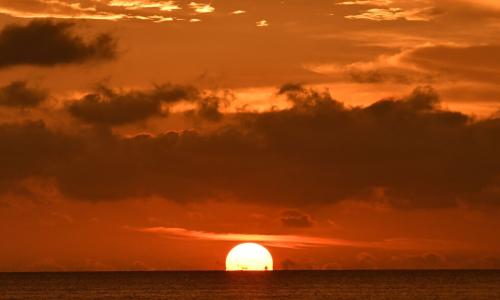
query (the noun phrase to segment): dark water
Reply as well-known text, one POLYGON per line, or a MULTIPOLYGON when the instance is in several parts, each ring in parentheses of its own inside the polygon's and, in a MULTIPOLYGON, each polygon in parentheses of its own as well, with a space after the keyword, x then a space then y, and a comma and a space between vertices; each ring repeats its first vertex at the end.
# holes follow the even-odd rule
POLYGON ((277 272, 244 273, 208 272, 138 272, 102 273, 0 273, 0 299, 361 299, 365 300, 398 299, 424 300, 429 299, 485 299, 500 300, 500 271, 288 271, 277 272))

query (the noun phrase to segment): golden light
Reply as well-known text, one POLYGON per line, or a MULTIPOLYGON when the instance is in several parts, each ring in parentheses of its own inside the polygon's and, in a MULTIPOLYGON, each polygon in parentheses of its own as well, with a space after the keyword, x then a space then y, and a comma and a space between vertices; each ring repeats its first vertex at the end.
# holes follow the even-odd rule
POLYGON ((231 250, 228 254, 226 258, 226 271, 269 271, 273 270, 273 260, 271 255, 269 251, 264 247, 258 244, 254 243, 244 243, 238 245, 231 250))

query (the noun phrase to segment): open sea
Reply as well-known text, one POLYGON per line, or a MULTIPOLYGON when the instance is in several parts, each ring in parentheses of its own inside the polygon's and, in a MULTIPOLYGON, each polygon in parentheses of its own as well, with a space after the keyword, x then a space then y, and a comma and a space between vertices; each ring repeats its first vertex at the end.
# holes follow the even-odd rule
POLYGON ((0 273, 0 299, 241 299, 340 299, 387 300, 392 299, 431 300, 483 299, 500 300, 500 271, 275 271, 273 272, 109 272, 97 273, 88 272, 76 273, 0 273))

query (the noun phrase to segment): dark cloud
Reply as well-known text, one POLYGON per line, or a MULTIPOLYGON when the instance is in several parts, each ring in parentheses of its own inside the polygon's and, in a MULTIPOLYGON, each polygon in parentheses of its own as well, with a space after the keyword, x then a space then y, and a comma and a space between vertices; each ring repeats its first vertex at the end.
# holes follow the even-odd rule
POLYGON ((185 112, 185 115, 190 118, 196 122, 200 121, 218 122, 223 119, 224 115, 221 111, 221 107, 228 104, 233 100, 226 95, 220 97, 215 95, 211 95, 198 98, 196 102, 196 108, 185 112))
POLYGON ((75 63, 83 63, 89 61, 110 60, 116 56, 116 42, 114 38, 108 34, 101 34, 91 41, 86 41, 81 37, 73 33, 71 30, 74 24, 70 22, 56 22, 48 20, 36 20, 24 25, 13 24, 5 26, 0 33, 0 68, 19 65, 54 66, 52 65, 75 63))
POLYGON ((228 115, 218 129, 207 132, 188 131, 167 133, 155 136, 145 135, 127 138, 97 129, 68 137, 54 132, 40 125, 3 125, 0 131, 0 144, 9 146, 1 155, 10 167, 1 169, 3 179, 43 176, 55 179, 62 193, 71 198, 96 201, 157 195, 176 201, 226 198, 299 207, 311 204, 328 204, 348 199, 387 201, 398 207, 413 208, 451 207, 463 202, 472 205, 498 204, 500 197, 500 119, 473 120, 466 115, 440 108, 438 94, 429 87, 419 88, 403 99, 385 99, 366 107, 347 108, 326 93, 300 87, 285 93, 294 105, 289 109, 259 113, 248 112, 228 115))
MULTIPOLYGON (((144 120, 151 117, 161 115, 165 113, 162 109, 162 104, 171 104, 183 100, 193 101, 198 99, 199 93, 195 88, 187 86, 167 85, 162 85, 146 91, 135 91, 135 90, 124 92, 116 91, 104 86, 99 87, 95 92, 87 95, 80 100, 69 105, 68 109, 71 115, 83 121, 91 124, 106 125, 120 125, 144 120)), ((207 110, 206 114, 213 113, 213 112, 207 110)))
POLYGON ((54 172, 53 166, 66 159, 75 152, 72 151, 78 146, 76 139, 49 130, 42 121, 37 121, 18 124, 0 124, 0 144, 3 145, 0 149, 0 164, 2 167, 0 173, 0 189, 7 188, 18 180, 24 179, 30 177, 46 177, 51 176, 54 172))
POLYGON ((0 106, 17 107, 33 107, 38 106, 42 102, 48 98, 48 92, 40 89, 28 87, 27 82, 25 81, 15 81, 3 87, 0 87, 0 106))
POLYGON ((208 97, 199 102, 198 115, 202 118, 211 121, 219 121, 222 119, 223 115, 220 111, 221 102, 219 98, 217 97, 208 97))
MULTIPOLYGON (((368 107, 367 109, 373 112, 382 113, 393 112, 397 113, 412 112, 431 112, 434 110, 438 109, 439 101, 439 96, 433 88, 428 86, 417 87, 407 98, 402 101, 394 99, 385 99, 375 103, 368 107)), ((460 113, 456 113, 454 117, 460 117, 460 113)), ((464 114, 463 116, 463 121, 467 118, 464 114)))
POLYGON ((300 92, 304 91, 304 89, 302 85, 297 83, 289 83, 287 84, 283 84, 285 85, 281 86, 278 92, 279 95, 286 94, 292 92, 300 92))
POLYGON ((410 70, 410 69, 403 67, 387 67, 377 66, 369 68, 361 68, 354 66, 350 66, 344 71, 345 75, 349 81, 364 84, 385 83, 387 82, 401 84, 421 84, 433 82, 434 80, 431 74, 427 74, 426 72, 410 70))
POLYGON ((302 228, 312 227, 314 223, 313 222, 310 216, 301 212, 297 210, 288 210, 283 212, 280 220, 285 227, 302 228))

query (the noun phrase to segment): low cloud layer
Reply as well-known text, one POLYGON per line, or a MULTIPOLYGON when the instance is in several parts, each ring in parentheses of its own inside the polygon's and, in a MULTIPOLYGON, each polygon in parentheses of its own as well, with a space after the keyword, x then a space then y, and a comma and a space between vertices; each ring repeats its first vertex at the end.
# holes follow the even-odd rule
POLYGON ((75 34, 70 29, 75 25, 70 22, 56 22, 48 20, 37 20, 31 22, 26 25, 20 25, 14 24, 5 26, 0 32, 0 68, 3 68, 20 65, 51 66, 63 64, 80 63, 84 63, 90 61, 102 61, 114 59, 116 55, 116 41, 110 34, 101 34, 89 41, 85 41, 82 37, 75 34))
MULTIPOLYGON (((247 112, 228 114, 219 128, 208 132, 189 131, 137 136, 128 138, 97 128, 74 134, 64 134, 47 128, 42 122, 0 125, 0 143, 10 147, 0 149, 0 156, 8 160, 2 163, 0 178, 4 191, 8 191, 12 183, 23 179, 36 177, 54 180, 62 193, 69 198, 91 201, 102 201, 155 195, 181 202, 208 199, 231 199, 296 207, 315 204, 331 204, 344 200, 379 201, 403 208, 433 208, 452 207, 465 203, 469 205, 497 205, 500 194, 499 184, 500 162, 498 155, 500 148, 500 119, 475 120, 466 115, 440 108, 438 94, 429 87, 419 88, 403 99, 384 99, 366 107, 347 107, 332 98, 328 93, 305 88, 299 85, 287 85, 280 90, 292 103, 292 108, 259 113, 247 112)), ((100 111, 87 110, 87 117, 99 118, 100 111)))

